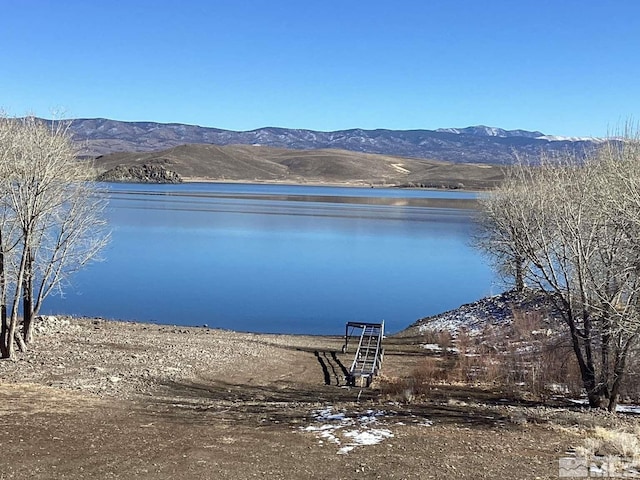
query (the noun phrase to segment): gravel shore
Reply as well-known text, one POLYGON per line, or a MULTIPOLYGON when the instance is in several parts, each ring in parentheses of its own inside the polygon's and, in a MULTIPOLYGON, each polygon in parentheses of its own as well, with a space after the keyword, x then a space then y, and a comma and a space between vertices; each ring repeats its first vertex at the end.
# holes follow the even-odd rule
POLYGON ((161 384, 174 381, 216 376, 227 374, 233 378, 233 372, 242 372, 243 376, 262 376, 263 359, 275 357, 274 346, 281 345, 310 349, 317 340, 312 337, 242 333, 214 329, 65 317, 45 316, 38 318, 35 328, 35 339, 27 353, 18 353, 16 361, 0 361, 0 376, 5 383, 29 383, 81 391, 102 396, 124 398, 153 394, 161 384))

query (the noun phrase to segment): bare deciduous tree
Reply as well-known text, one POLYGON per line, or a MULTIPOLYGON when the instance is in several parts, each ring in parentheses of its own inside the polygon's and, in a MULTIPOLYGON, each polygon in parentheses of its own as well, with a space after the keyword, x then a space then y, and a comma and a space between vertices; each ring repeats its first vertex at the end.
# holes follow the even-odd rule
POLYGON ((517 240, 522 230, 526 227, 528 193, 521 187, 518 179, 513 176, 512 171, 507 171, 502 185, 493 191, 491 195, 481 197, 480 202, 483 213, 480 219, 478 234, 474 239, 476 244, 480 249, 489 253, 499 274, 507 279, 513 279, 515 291, 522 292, 525 287, 525 279, 526 259, 518 247, 517 240))
POLYGON ((558 158, 542 158, 537 166, 516 165, 511 171, 505 184, 495 190, 483 204, 481 248, 490 253, 500 266, 509 263, 523 268, 522 281, 545 292, 562 316, 567 327, 591 407, 615 409, 629 353, 638 340, 640 332, 640 226, 640 150, 636 139, 628 139, 605 142, 601 148, 582 159, 569 155, 558 158))
POLYGON ((0 120, 0 250, 0 292, 2 332, 0 340, 0 348, 4 357, 12 357, 14 350, 14 339, 22 348, 32 340, 32 320, 41 307, 43 301, 55 288, 60 288, 72 273, 95 257, 109 239, 102 214, 105 204, 104 196, 100 196, 95 183, 91 181, 92 166, 76 159, 76 150, 68 131, 68 124, 61 122, 45 123, 33 117, 19 119, 2 116, 0 120), (17 331, 21 305, 23 317, 22 336, 17 331))

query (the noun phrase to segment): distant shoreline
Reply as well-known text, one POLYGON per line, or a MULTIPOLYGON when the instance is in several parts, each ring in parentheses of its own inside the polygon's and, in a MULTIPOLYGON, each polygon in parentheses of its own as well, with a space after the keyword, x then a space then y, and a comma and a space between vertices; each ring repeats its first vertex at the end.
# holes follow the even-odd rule
MULTIPOLYGON (((488 189, 449 188, 432 186, 428 187, 421 187, 410 185, 388 184, 373 184, 362 181, 340 182, 327 182, 315 181, 293 182, 289 180, 243 180, 221 179, 214 179, 203 177, 183 177, 183 183, 187 184, 196 183, 244 184, 251 185, 275 185, 298 186, 323 186, 353 188, 387 189, 410 190, 419 190, 445 192, 463 192, 478 193, 488 191, 488 189)), ((125 182, 128 183, 145 183, 143 182, 125 182)), ((121 183, 119 182, 109 182, 112 183, 121 183)))
MULTIPOLYGON (((254 194, 250 193, 224 194, 201 192, 195 192, 187 194, 192 196, 252 200, 261 200, 330 203, 408 207, 417 207, 451 209, 476 210, 480 207, 477 199, 469 198, 424 198, 402 197, 383 197, 373 194, 369 196, 310 195, 301 194, 271 193, 254 194)), ((402 190, 421 190, 439 192, 455 192, 474 193, 478 191, 458 189, 454 190, 445 189, 409 188, 386 186, 368 187, 364 185, 329 183, 250 182, 244 181, 226 181, 190 179, 178 184, 166 183, 126 182, 104 182, 116 185, 121 183, 141 185, 178 185, 219 184, 254 185, 269 185, 323 187, 368 188, 374 191, 383 188, 402 190)), ((179 193, 171 193, 175 195, 182 195, 179 193)))

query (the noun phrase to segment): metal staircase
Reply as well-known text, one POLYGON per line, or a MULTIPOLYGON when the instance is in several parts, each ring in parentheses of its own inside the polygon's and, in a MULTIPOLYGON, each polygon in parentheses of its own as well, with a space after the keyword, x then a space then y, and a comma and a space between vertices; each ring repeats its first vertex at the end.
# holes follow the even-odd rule
POLYGON ((384 334, 384 322, 376 323, 348 322, 346 327, 345 344, 342 350, 346 353, 349 339, 353 334, 356 329, 361 329, 358 346, 349 373, 348 383, 353 386, 358 381, 368 387, 374 376, 378 373, 381 368, 384 352, 382 345, 382 341, 384 334))

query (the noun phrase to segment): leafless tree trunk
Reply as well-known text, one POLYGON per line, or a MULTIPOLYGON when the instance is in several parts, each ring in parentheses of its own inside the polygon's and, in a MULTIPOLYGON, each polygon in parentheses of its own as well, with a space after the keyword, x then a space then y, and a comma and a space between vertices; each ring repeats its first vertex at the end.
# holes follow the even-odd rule
POLYGON ((3 247, 4 243, 4 238, 0 227, 0 356, 3 358, 9 357, 8 341, 9 327, 7 316, 6 293, 7 288, 6 285, 5 262, 5 255, 3 247))
POLYGON ((34 268, 34 261, 31 247, 27 246, 25 250, 26 263, 25 268, 25 277, 23 283, 23 293, 22 297, 23 309, 23 339, 26 343, 30 343, 32 340, 32 329, 31 327, 34 313, 33 304, 33 290, 34 282, 33 278, 34 268))

